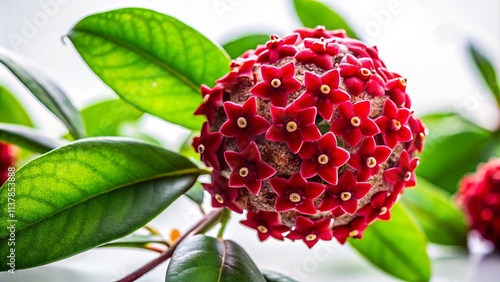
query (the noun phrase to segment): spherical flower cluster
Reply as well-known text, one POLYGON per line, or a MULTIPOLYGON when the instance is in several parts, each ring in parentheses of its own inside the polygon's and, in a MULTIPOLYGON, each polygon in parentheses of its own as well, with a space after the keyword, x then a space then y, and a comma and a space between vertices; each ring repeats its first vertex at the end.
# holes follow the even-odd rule
POLYGON ((461 183, 457 198, 457 202, 463 209, 469 221, 471 230, 478 231, 484 239, 492 242, 497 250, 500 251, 500 158, 491 159, 488 163, 479 166, 478 171, 474 174, 464 177, 461 183))
POLYGON ((13 166, 15 160, 14 159, 14 153, 12 147, 10 145, 3 143, 0 142, 0 186, 7 181, 8 177, 8 169, 13 166))
POLYGON ((365 228, 376 219, 390 219, 390 210, 403 188, 416 185, 414 172, 419 161, 413 155, 422 150, 426 130, 421 121, 413 116, 410 99, 406 92, 406 79, 388 70, 378 56, 377 47, 369 47, 362 42, 347 37, 343 30, 329 31, 320 26, 314 29, 302 28, 283 38, 273 34, 267 43, 247 52, 232 62, 229 73, 218 80, 213 88, 202 86, 202 103, 194 115, 205 115, 208 121, 203 124, 200 137, 194 139, 193 146, 206 165, 213 168, 212 183, 203 186, 212 196, 213 207, 225 207, 239 213, 247 210, 247 219, 241 223, 256 230, 261 241, 271 237, 278 239, 303 240, 310 248, 320 240, 336 239, 343 244, 348 237, 361 238, 365 228))

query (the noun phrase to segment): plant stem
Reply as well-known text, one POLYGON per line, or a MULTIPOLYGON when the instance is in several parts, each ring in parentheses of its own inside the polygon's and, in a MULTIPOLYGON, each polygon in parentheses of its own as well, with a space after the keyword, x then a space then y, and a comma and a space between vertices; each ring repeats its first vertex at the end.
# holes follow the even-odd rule
POLYGON ((169 249, 164 252, 158 257, 135 271, 123 278, 116 282, 129 282, 134 281, 141 277, 171 257, 177 246, 185 239, 194 235, 206 232, 215 226, 222 219, 226 209, 220 209, 218 210, 213 210, 192 227, 183 235, 179 239, 175 241, 169 249))
POLYGON ((221 222, 221 226, 218 233, 218 238, 222 238, 228 222, 230 218, 231 213, 229 210, 225 209, 220 222, 221 222))

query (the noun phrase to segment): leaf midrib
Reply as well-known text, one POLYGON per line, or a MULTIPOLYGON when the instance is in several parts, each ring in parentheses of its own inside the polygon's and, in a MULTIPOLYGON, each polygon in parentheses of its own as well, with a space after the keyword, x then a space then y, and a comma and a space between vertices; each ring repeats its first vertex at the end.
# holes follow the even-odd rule
POLYGON ((115 44, 116 45, 121 46, 131 51, 136 53, 146 59, 150 61, 166 71, 171 74, 190 88, 197 93, 198 91, 198 86, 192 81, 187 77, 183 75, 178 71, 162 61, 157 57, 150 54, 144 50, 126 42, 122 40, 109 36, 107 36, 96 31, 75 26, 70 32, 68 36, 71 40, 71 35, 77 32, 86 33, 92 36, 97 37, 115 44))
MULTIPOLYGON (((38 223, 46 219, 54 216, 73 207, 104 194, 109 193, 118 189, 144 182, 162 178, 176 176, 199 175, 201 171, 197 168, 192 168, 188 169, 177 170, 173 172, 169 172, 155 175, 150 177, 142 178, 125 184, 119 185, 113 188, 104 191, 100 193, 96 193, 92 195, 65 207, 59 210, 31 223, 26 225, 22 228, 18 230, 18 232, 38 223)), ((5 236, 0 239, 6 238, 5 236)))
POLYGON ((226 246, 225 242, 222 238, 218 238, 218 239, 222 245, 222 255, 221 266, 219 270, 219 275, 217 281, 220 282, 221 280, 224 266, 226 257, 226 246))

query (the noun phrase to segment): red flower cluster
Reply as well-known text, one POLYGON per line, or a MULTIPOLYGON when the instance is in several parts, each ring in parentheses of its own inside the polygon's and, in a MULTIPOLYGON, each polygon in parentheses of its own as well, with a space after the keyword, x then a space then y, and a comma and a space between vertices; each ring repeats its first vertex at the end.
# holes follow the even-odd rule
POLYGON ((480 166, 475 174, 469 175, 463 178, 460 185, 460 189, 458 193, 457 202, 461 206, 468 217, 471 229, 479 232, 484 239, 492 242, 497 250, 500 251, 500 158, 496 158, 491 160, 487 163, 480 166))
POLYGON ((4 143, 0 143, 0 186, 4 184, 5 182, 9 178, 8 173, 9 166, 10 167, 12 167, 15 161, 14 154, 12 147, 12 146, 9 145, 4 143))
POLYGON ((207 166, 213 167, 212 183, 203 185, 212 196, 213 207, 226 207, 236 212, 248 211, 247 218, 241 223, 256 230, 261 241, 271 237, 278 239, 303 240, 310 248, 320 240, 336 239, 343 244, 348 237, 361 238, 364 229, 376 219, 390 219, 390 209, 404 189, 415 185, 414 171, 419 162, 414 153, 422 151, 426 130, 410 109, 411 102, 406 90, 406 80, 398 74, 388 71, 379 57, 376 47, 369 47, 362 42, 347 37, 344 31, 329 31, 320 26, 314 29, 303 28, 283 38, 273 34, 267 43, 247 52, 232 62, 230 72, 220 79, 212 89, 202 85, 203 102, 194 114, 208 117, 200 136, 194 140, 193 146, 207 166))

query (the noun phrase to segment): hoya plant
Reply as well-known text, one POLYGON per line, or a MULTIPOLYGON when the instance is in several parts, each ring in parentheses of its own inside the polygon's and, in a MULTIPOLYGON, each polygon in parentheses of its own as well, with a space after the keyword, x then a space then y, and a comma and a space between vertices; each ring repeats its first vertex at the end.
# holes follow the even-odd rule
MULTIPOLYGON (((439 129, 442 117, 430 116, 421 121, 411 107, 411 96, 406 91, 407 79, 385 64, 376 47, 363 42, 339 15, 319 1, 295 0, 294 4, 304 27, 290 27, 289 34, 252 34, 233 40, 222 47, 176 18, 148 9, 126 8, 90 15, 76 23, 66 37, 87 66, 120 97, 78 111, 61 88, 43 73, 2 52, 0 61, 69 131, 57 141, 34 128, 31 120, 13 94, 0 87, 0 105, 8 114, 0 118, 0 178, 0 222, 9 222, 8 228, 0 229, 0 255, 8 260, 0 266, 1 271, 10 272, 45 265, 97 247, 115 246, 143 248, 160 253, 157 258, 117 281, 135 281, 162 263, 169 262, 165 281, 297 281, 292 277, 259 268, 246 252, 245 247, 225 238, 224 231, 233 213, 242 213, 245 218, 240 223, 259 240, 290 240, 313 249, 320 240, 332 244, 348 244, 382 271, 406 281, 428 281, 431 276, 430 260, 426 250, 428 243, 465 247, 467 230, 463 215, 453 202, 450 194, 466 170, 452 171, 451 178, 439 177, 436 171, 447 167, 422 150, 428 132, 426 124, 439 129), (139 131, 132 133, 121 130, 123 122, 136 122, 145 112, 193 132, 179 153, 166 149, 153 138, 139 131), (200 209, 203 219, 191 222, 187 231, 166 236, 147 224, 184 194, 198 206, 210 201, 211 210, 200 209), (150 234, 146 236, 133 232, 146 228, 150 234), (215 228, 217 236, 205 235, 215 228), (422 167, 417 170, 422 152, 422 167)), ((458 137, 445 134, 446 142, 430 138, 427 145, 437 152, 437 147, 451 144, 458 137)), ((493 144, 498 134, 481 132, 493 144)), ((484 158, 468 162, 471 167, 484 160, 484 158)), ((460 197, 460 205, 473 205, 460 197)))

